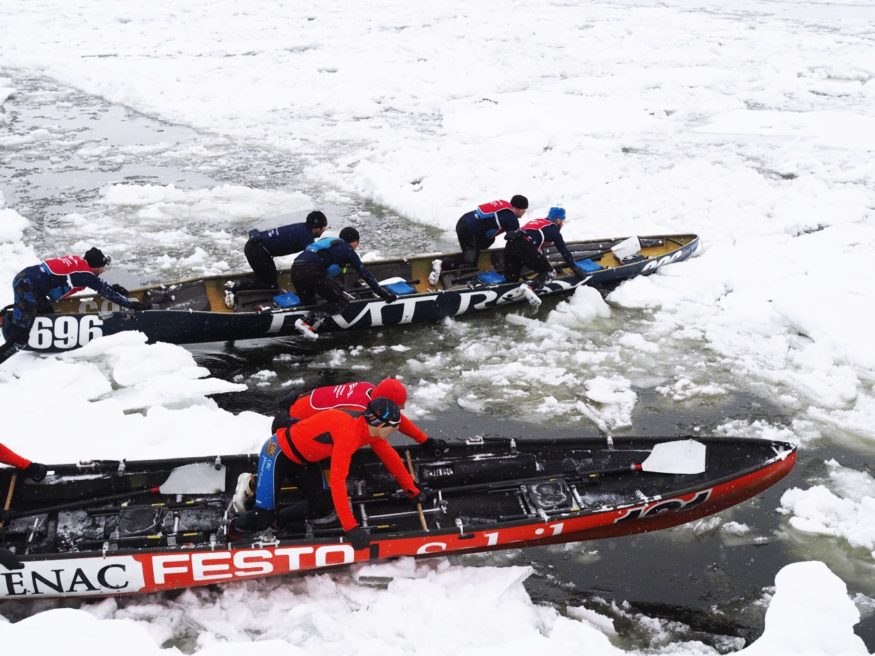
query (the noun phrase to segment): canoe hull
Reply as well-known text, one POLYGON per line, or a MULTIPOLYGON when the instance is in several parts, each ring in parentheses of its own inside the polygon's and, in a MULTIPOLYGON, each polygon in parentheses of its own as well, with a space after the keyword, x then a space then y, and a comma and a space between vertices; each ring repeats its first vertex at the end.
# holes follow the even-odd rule
MULTIPOLYGON (((260 310, 231 312, 217 301, 216 280, 206 280, 206 289, 200 303, 177 303, 182 309, 154 309, 138 313, 127 311, 108 301, 88 296, 78 297, 66 302, 64 312, 36 317, 27 349, 47 353, 67 351, 81 347, 98 337, 126 331, 144 332, 150 342, 159 341, 178 344, 242 340, 300 335, 294 325, 296 320, 306 315, 309 308, 278 309, 269 305, 260 310)), ((526 301, 518 291, 519 283, 483 284, 472 278, 434 291, 420 282, 413 294, 402 296, 390 304, 376 298, 352 300, 342 314, 327 319, 319 330, 321 334, 414 324, 433 324, 447 319, 526 301)), ((546 285, 541 296, 569 295, 577 286, 586 285, 606 290, 622 281, 641 275, 649 275, 667 264, 684 260, 691 256, 699 246, 699 238, 693 235, 676 236, 677 245, 636 262, 606 266, 590 273, 589 277, 581 281, 570 275, 557 278, 546 285)), ((403 265, 407 271, 422 271, 436 255, 414 258, 403 265)), ((504 261, 502 251, 486 251, 481 269, 504 261)), ((568 244, 583 253, 610 240, 595 242, 575 242, 568 244)), ((389 272, 401 265, 398 261, 367 264, 379 273, 381 266, 389 272)), ((152 290, 148 289, 136 295, 146 298, 152 290)), ((641 238, 670 241, 670 237, 641 238)))
MULTIPOLYGON (((416 460, 418 478, 441 477, 450 469, 483 460, 493 471, 505 467, 504 479, 444 488, 444 499, 450 508, 434 507, 429 511, 429 531, 422 531, 412 512, 404 512, 405 505, 385 499, 389 513, 375 514, 378 503, 369 505, 373 539, 368 548, 356 551, 336 529, 331 536, 290 538, 270 531, 247 539, 227 540, 217 524, 202 532, 191 531, 188 544, 184 533, 174 535, 172 543, 159 535, 142 537, 139 548, 125 548, 122 540, 110 534, 97 550, 70 553, 54 552, 17 555, 21 569, 0 568, 0 598, 22 598, 83 596, 92 597, 146 593, 294 573, 405 556, 422 557, 571 542, 622 536, 672 527, 710 515, 749 499, 785 477, 796 463, 796 447, 786 443, 751 439, 730 446, 726 438, 702 440, 714 455, 709 458, 708 473, 692 476, 623 474, 623 480, 605 476, 595 483, 583 481, 567 484, 574 494, 567 506, 538 507, 520 489, 533 485, 531 478, 516 478, 518 472, 529 473, 531 459, 526 451, 502 452, 498 461, 482 449, 457 450, 456 456, 439 461, 419 454, 416 460), (478 519, 470 517, 518 500, 527 510, 521 514, 478 519), (379 518, 411 515, 404 527, 381 528, 379 518), (727 447, 756 451, 729 461, 727 447), (603 495, 601 484, 612 488, 603 495)), ((252 469, 256 460, 252 457, 234 463, 227 458, 229 485, 240 469, 252 469)), ((572 481, 573 473, 541 475, 542 482, 552 485, 559 479, 572 481)), ((641 439, 630 449, 644 449, 660 441, 641 439)), ((44 502, 52 503, 64 497, 55 489, 44 502)), ((60 516, 46 520, 62 527, 66 521, 60 516)), ((546 462, 560 462, 559 458, 539 452, 546 462)), ((576 447, 568 452, 575 459, 585 452, 576 447)), ((107 514, 118 510, 95 509, 91 512, 107 514)), ((601 452, 591 452, 596 461, 603 460, 601 452)), ((1 546, 15 548, 12 538, 1 546)), ((136 471, 137 463, 127 463, 127 467, 136 471)), ((227 493, 218 503, 227 505, 227 493)), ((364 503, 354 505, 361 514, 364 503)), ((36 487, 24 494, 36 495, 36 487)))

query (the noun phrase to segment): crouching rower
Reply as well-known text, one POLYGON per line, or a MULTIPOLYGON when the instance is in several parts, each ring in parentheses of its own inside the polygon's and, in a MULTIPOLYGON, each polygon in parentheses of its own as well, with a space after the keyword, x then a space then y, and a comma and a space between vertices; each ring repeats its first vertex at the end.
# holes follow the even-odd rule
POLYGON ((386 440, 397 428, 401 421, 400 407, 387 398, 375 398, 367 404, 364 412, 357 419, 340 410, 325 410, 301 421, 290 420, 289 426, 281 428, 265 443, 260 454, 254 509, 241 514, 231 522, 230 536, 264 530, 278 518, 283 522, 322 515, 329 510, 327 499, 331 501, 345 535, 355 550, 365 548, 371 540, 367 529, 358 525, 348 499, 346 482, 353 453, 362 446, 370 446, 412 501, 422 504, 425 494, 419 489, 397 453, 386 440), (281 482, 287 478, 296 479, 307 500, 277 512, 276 494, 281 482), (330 459, 330 471, 326 487, 320 462, 330 459))
POLYGON ((296 321, 295 326, 304 336, 313 339, 319 338, 316 329, 327 316, 341 313, 349 303, 349 296, 334 279, 349 267, 353 268, 375 293, 389 303, 394 302, 397 296, 381 286, 370 272, 364 266, 355 251, 359 247, 360 239, 358 231, 352 227, 345 227, 340 231, 339 238, 328 237, 320 239, 307 247, 295 260, 291 269, 291 276, 296 292, 304 305, 315 305, 317 295, 328 302, 322 309, 312 311, 302 319, 296 321))
POLYGON ((111 263, 111 257, 96 248, 90 248, 83 257, 72 255, 49 259, 20 271, 13 280, 14 304, 11 322, 7 329, 7 340, 0 348, 0 364, 26 346, 37 315, 53 313, 52 302, 60 300, 87 288, 92 289, 105 298, 123 307, 137 311, 144 309, 140 301, 127 297, 127 291, 118 286, 111 286, 99 278, 111 263))
POLYGON ((560 232, 565 222, 566 213, 563 207, 551 207, 546 217, 529 221, 518 230, 510 232, 506 235, 507 244, 505 251, 505 269, 504 274, 507 282, 519 281, 521 270, 525 266, 539 274, 532 283, 524 283, 520 288, 525 294, 531 304, 537 306, 542 302, 534 292, 541 290, 553 274, 553 268, 542 250, 546 246, 554 246, 577 277, 582 280, 587 276, 586 272, 580 269, 568 249, 560 232))
MULTIPOLYGON (((382 397, 390 400, 403 410, 407 399, 407 390, 401 382, 394 378, 386 378, 376 385, 368 382, 352 382, 339 385, 321 387, 308 392, 293 391, 280 400, 280 412, 275 416, 272 428, 274 432, 288 423, 289 419, 302 420, 313 416, 322 410, 333 409, 349 411, 358 413, 364 411, 371 400, 382 397)), ((405 415, 401 414, 398 432, 414 440, 430 452, 440 455, 448 451, 447 443, 441 439, 431 438, 405 415)))
POLYGON ((519 221, 526 212, 529 205, 527 197, 520 195, 514 195, 509 202, 505 200, 496 200, 480 205, 473 210, 462 215, 457 222, 456 231, 460 247, 463 252, 461 257, 444 260, 437 259, 433 261, 433 269, 428 278, 429 285, 437 287, 442 271, 467 267, 476 266, 481 251, 490 248, 499 234, 519 229, 519 221))

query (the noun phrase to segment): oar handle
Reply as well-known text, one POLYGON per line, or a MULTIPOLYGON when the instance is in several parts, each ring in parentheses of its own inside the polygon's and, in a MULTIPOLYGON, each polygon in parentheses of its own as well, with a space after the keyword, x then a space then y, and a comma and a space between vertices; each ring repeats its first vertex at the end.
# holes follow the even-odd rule
MULTIPOLYGON (((17 481, 18 473, 17 471, 14 471, 11 476, 8 490, 3 508, 4 514, 9 511, 17 481)), ((5 525, 5 520, 0 522, 0 528, 3 528, 5 525)))
MULTIPOLYGON (((429 531, 421 503, 417 502, 416 507, 422 529, 427 532, 429 531)), ((412 459, 409 450, 405 451, 406 460, 409 472, 415 483, 416 483, 412 459)))

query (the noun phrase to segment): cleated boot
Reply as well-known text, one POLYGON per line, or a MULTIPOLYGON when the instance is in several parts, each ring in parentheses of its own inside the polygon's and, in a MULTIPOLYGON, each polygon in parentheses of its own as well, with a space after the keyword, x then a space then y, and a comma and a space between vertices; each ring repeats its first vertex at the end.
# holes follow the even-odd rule
POLYGON ((316 340, 319 336, 312 326, 304 321, 305 320, 299 318, 295 322, 295 327, 305 338, 316 340))
POLYGON ((232 281, 227 281, 224 286, 225 289, 224 294, 224 301, 226 305, 229 309, 235 309, 236 305, 235 289, 236 289, 235 283, 232 281))
POLYGON ((535 292, 528 284, 525 283, 519 287, 526 299, 533 308, 538 308, 542 304, 542 300, 539 298, 535 292))
POLYGON ((233 506, 236 512, 241 513, 245 511, 255 495, 255 486, 256 478, 255 474, 249 473, 240 473, 233 498, 233 506))
POLYGON ((429 286, 433 287, 437 286, 440 280, 440 276, 442 272, 442 259, 434 259, 432 265, 432 270, 428 277, 428 282, 429 286))

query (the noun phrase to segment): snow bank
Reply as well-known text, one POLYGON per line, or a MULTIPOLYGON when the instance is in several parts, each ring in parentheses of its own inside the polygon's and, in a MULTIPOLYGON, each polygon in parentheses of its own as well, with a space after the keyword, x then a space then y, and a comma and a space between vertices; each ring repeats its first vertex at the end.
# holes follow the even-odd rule
MULTIPOLYGON (((87 604, 81 610, 57 609, 38 613, 14 624, 0 622, 0 640, 8 650, 19 651, 37 643, 47 654, 56 651, 74 655, 92 653, 94 644, 123 644, 127 653, 145 656, 166 656, 181 653, 177 648, 161 646, 188 643, 197 656, 264 654, 416 654, 426 656, 449 653, 470 655, 503 653, 513 656, 558 649, 601 656, 619 656, 630 653, 611 643, 619 636, 610 619, 583 606, 568 608, 566 613, 533 604, 522 585, 529 568, 458 567, 441 560, 417 563, 409 560, 357 568, 345 572, 230 585, 219 588, 189 590, 174 598, 143 598, 87 604), (368 580, 388 583, 373 587, 368 580)), ((777 574, 775 594, 767 610, 764 636, 738 654, 799 655, 867 654, 862 641, 852 631, 860 615, 848 597, 844 584, 821 563, 807 562, 788 565, 777 574)), ((672 644, 671 654, 715 653, 699 643, 672 644)))

